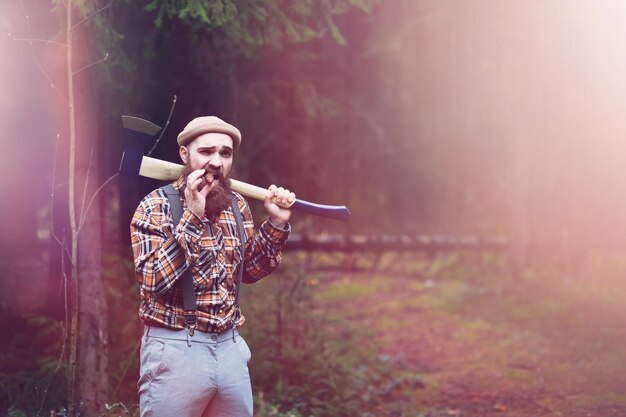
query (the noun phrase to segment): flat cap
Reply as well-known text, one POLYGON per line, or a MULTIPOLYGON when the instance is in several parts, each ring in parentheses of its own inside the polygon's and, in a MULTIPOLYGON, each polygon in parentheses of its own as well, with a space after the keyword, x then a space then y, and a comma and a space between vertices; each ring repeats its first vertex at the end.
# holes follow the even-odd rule
POLYGON ((188 123, 182 132, 178 135, 177 140, 179 146, 184 146, 197 137, 206 133, 223 133, 229 135, 233 141, 233 149, 237 149, 241 143, 241 133, 237 128, 214 116, 204 116, 195 118, 188 123))

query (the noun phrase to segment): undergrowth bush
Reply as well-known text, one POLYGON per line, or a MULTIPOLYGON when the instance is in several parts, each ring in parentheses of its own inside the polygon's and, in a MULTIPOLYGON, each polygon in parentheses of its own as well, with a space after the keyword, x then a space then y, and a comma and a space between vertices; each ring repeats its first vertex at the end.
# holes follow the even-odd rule
POLYGON ((43 317, 20 317, 9 311, 0 311, 4 324, 5 336, 0 338, 0 414, 11 416, 31 416, 36 415, 42 410, 43 414, 49 414, 48 410, 60 408, 64 402, 66 393, 66 380, 65 367, 59 359, 62 348, 62 337, 63 331, 62 324, 55 320, 43 317))
POLYGON ((422 384, 418 375, 402 372, 402 358, 378 355, 376 343, 363 343, 360 333, 327 306, 320 306, 313 298, 314 289, 310 284, 315 275, 306 268, 306 254, 288 254, 291 258, 275 276, 253 286, 245 287, 244 311, 249 321, 242 331, 252 347, 253 357, 250 366, 256 398, 256 407, 258 416, 309 416, 313 417, 402 415, 402 401, 389 404, 406 392, 422 384))

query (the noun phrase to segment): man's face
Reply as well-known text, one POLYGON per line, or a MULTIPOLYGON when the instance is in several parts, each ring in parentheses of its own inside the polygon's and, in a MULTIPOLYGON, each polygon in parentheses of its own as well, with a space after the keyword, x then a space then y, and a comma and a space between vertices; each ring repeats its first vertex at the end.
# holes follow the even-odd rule
POLYGON ((209 219, 215 219, 219 216, 221 212, 229 207, 231 199, 231 191, 228 177, 231 172, 233 159, 232 138, 226 134, 216 133, 210 133, 199 136, 187 145, 179 148, 181 158, 185 164, 183 174, 185 178, 192 172, 199 169, 205 169, 207 173, 213 174, 215 183, 213 188, 207 196, 205 206, 205 213, 209 219))
POLYGON ((226 178, 231 171, 233 159, 233 143, 232 138, 228 135, 220 133, 207 133, 197 137, 186 146, 180 147, 180 155, 182 160, 192 171, 204 168, 209 172, 220 178, 226 178))

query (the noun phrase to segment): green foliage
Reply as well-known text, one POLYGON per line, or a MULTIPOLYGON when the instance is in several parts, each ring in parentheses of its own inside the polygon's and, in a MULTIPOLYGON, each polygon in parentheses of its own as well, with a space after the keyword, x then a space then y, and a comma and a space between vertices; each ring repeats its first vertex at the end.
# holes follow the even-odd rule
POLYGON ((339 1, 335 0, 290 2, 282 0, 248 0, 244 1, 228 0, 190 0, 186 1, 174 0, 151 0, 143 9, 154 14, 154 24, 157 29, 163 29, 166 20, 177 19, 195 30, 210 31, 223 28, 223 34, 232 41, 239 44, 280 46, 284 41, 300 43, 307 42, 329 33, 336 42, 345 45, 345 40, 333 19, 335 16, 345 13, 353 7, 369 10, 375 1, 339 1))

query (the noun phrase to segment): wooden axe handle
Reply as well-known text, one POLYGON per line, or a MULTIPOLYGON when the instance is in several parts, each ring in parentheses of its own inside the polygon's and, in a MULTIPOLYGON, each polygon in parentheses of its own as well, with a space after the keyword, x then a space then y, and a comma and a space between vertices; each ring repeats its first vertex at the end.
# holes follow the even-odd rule
MULTIPOLYGON (((143 156, 139 171, 139 175, 150 178, 162 180, 174 180, 180 177, 183 171, 184 166, 182 165, 146 156, 143 156)), ((230 185, 232 190, 248 197, 264 201, 267 190, 261 187, 233 179, 230 179, 230 185)), ((278 204, 288 209, 292 204, 278 204)))
MULTIPOLYGON (((180 177, 183 171, 183 165, 178 164, 146 156, 139 157, 136 153, 128 150, 123 154, 120 171, 129 174, 138 174, 142 176, 154 179, 168 181, 172 181, 180 177), (139 165, 138 170, 136 165, 139 165)), ((345 222, 349 221, 351 214, 349 210, 346 206, 332 206, 313 203, 299 199, 297 199, 290 205, 282 205, 285 207, 315 215, 342 221, 345 222)), ((231 179, 230 184, 232 190, 248 197, 263 201, 268 191, 263 188, 237 180, 231 179)))

